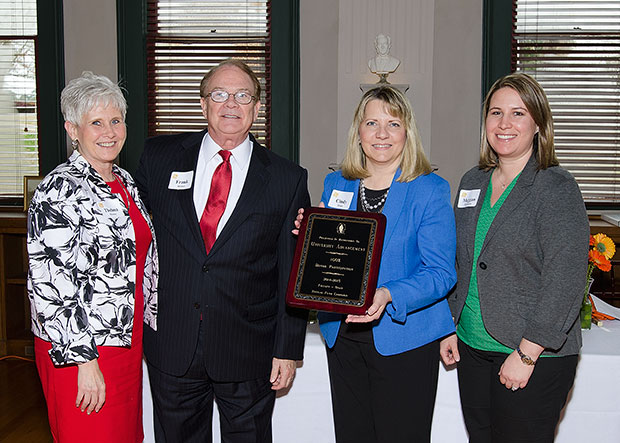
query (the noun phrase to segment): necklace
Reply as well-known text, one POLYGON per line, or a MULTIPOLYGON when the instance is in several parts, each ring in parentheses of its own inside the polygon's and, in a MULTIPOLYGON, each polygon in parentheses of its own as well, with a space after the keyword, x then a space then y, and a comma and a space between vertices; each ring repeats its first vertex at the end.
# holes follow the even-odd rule
POLYGON ((387 196, 389 192, 389 188, 385 190, 383 194, 375 199, 371 199, 371 201, 378 200, 376 204, 370 204, 366 196, 366 189, 362 178, 360 181, 360 196, 363 209, 367 212, 373 212, 381 207, 381 210, 378 211, 381 212, 383 206, 386 200, 387 196))
POLYGON ((502 189, 506 189, 507 185, 502 179, 500 176, 501 172, 500 173, 499 168, 498 168, 494 170, 493 175, 494 176, 496 176, 497 180, 501 186, 502 189))
POLYGON ((499 176, 498 174, 497 178, 500 183, 500 184, 503 190, 504 189, 506 188, 506 185, 499 176))
POLYGON ((115 179, 118 183, 125 198, 124 199, 125 202, 128 210, 130 209, 131 201, 129 197, 128 193, 125 187, 116 174, 113 174, 115 179))

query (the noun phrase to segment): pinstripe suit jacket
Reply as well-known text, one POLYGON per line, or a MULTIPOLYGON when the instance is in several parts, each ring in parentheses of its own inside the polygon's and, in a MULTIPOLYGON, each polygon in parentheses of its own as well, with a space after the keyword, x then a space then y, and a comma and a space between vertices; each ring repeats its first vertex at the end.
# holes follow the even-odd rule
POLYGON ((245 183, 237 205, 207 256, 193 202, 193 185, 187 190, 170 190, 168 185, 172 172, 195 171, 199 149, 206 131, 156 137, 148 139, 135 177, 141 196, 152 213, 160 257, 159 312, 157 332, 145 326, 144 347, 147 360, 162 371, 174 375, 182 375, 188 369, 195 351, 201 315, 206 336, 204 349, 209 376, 218 381, 243 381, 270 375, 272 357, 302 360, 307 312, 291 310, 285 306, 285 295, 296 239, 291 232, 298 207, 308 207, 307 171, 263 148, 251 135, 253 150, 245 183))

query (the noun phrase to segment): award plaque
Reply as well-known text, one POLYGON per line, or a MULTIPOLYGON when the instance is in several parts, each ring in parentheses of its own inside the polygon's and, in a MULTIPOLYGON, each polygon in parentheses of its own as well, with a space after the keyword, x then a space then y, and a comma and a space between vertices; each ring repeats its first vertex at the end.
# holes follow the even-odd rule
POLYGON ((286 301, 290 306, 349 314, 364 314, 371 304, 376 287, 386 222, 385 215, 378 213, 360 212, 313 207, 305 210, 301 225, 286 296, 286 301))

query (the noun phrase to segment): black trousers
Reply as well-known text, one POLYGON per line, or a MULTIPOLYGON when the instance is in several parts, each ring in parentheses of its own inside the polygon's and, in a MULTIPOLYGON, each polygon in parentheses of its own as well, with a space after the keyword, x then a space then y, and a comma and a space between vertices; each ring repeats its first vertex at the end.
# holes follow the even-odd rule
POLYGON ((401 442, 414 443, 430 442, 431 426, 437 386, 439 363, 439 345, 436 341, 416 349, 392 356, 382 356, 376 350, 374 344, 355 341, 339 336, 333 348, 327 350, 336 438, 336 443, 397 443, 401 442))
POLYGON ((221 442, 234 443, 270 443, 272 439, 271 419, 275 401, 275 394, 269 381, 269 374, 263 379, 235 382, 221 382, 211 379, 205 370, 203 347, 204 340, 201 334, 193 360, 187 373, 182 378, 166 374, 149 364, 149 376, 154 408, 155 440, 159 443, 212 443, 212 425, 213 399, 217 403, 220 419, 221 442))
POLYGON ((465 422, 471 443, 553 442, 560 413, 566 402, 567 396, 573 384, 578 360, 578 355, 562 357, 547 357, 538 359, 532 375, 526 387, 513 392, 500 383, 498 373, 508 354, 482 351, 470 347, 459 340, 458 347, 461 359, 457 366, 461 403, 465 422))

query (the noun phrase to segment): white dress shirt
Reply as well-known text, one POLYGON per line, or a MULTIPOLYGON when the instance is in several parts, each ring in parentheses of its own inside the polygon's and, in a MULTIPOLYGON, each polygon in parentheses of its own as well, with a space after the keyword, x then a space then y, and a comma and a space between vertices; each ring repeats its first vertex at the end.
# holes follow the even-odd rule
MULTIPOLYGON (((201 144, 196 167, 193 199, 198 220, 200 221, 203 212, 208 199, 212 178, 215 171, 219 164, 223 162, 222 158, 218 153, 222 148, 215 143, 208 133, 204 137, 201 144)), ((218 224, 216 232, 216 238, 218 237, 233 211, 239 199, 247 174, 252 152, 252 144, 248 135, 242 143, 231 150, 231 155, 230 160, 232 171, 232 177, 231 186, 227 201, 226 208, 218 224)))

